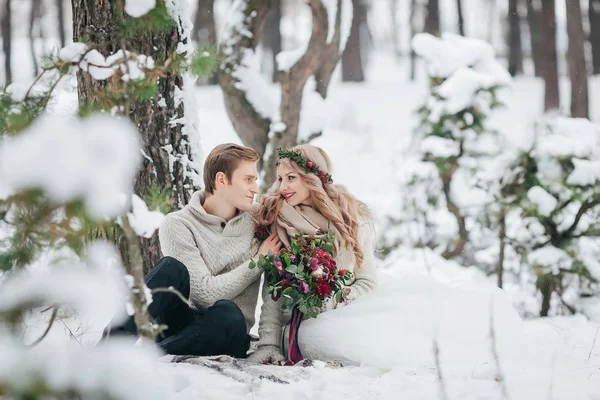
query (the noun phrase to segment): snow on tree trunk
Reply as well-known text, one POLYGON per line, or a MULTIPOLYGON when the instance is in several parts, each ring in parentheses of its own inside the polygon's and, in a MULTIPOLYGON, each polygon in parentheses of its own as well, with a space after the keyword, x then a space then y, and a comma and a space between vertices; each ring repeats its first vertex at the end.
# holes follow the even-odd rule
POLYGON ((560 104, 559 98, 558 75, 556 40, 556 24, 555 5, 554 1, 542 1, 541 16, 541 56, 543 77, 545 84, 545 96, 544 107, 545 111, 553 109, 558 109, 560 104))
MULTIPOLYGON (((354 13, 351 31, 347 46, 342 55, 342 80, 346 82, 363 82, 365 79, 363 69, 363 63, 361 53, 362 47, 360 34, 362 25, 364 24, 366 15, 366 7, 362 4, 360 0, 353 0, 353 7, 354 13)), ((391 35, 395 38, 398 32, 394 31, 391 35)), ((396 23, 394 23, 393 27, 397 28, 396 23)), ((397 47, 395 45, 395 51, 397 51, 397 47)), ((395 16, 393 21, 396 21, 395 16)))
MULTIPOLYGON (((185 120, 183 98, 183 76, 167 72, 158 82, 158 92, 151 103, 144 103, 133 100, 126 100, 123 111, 137 126, 142 138, 143 165, 134 181, 134 192, 141 197, 148 196, 152 188, 171 189, 172 204, 176 207, 186 205, 192 193, 199 188, 200 181, 199 168, 194 162, 195 154, 199 149, 191 147, 196 143, 191 126, 182 124, 185 120)), ((169 29, 159 32, 149 30, 138 36, 124 36, 120 28, 127 17, 117 2, 100 2, 93 0, 73 0, 73 23, 74 41, 80 41, 85 38, 96 44, 101 44, 101 54, 106 55, 122 49, 141 54, 151 55, 159 62, 164 62, 177 47, 183 37, 177 23, 173 21, 169 29)), ((98 104, 102 102, 102 93, 108 81, 98 81, 88 73, 80 70, 77 74, 78 86, 78 95, 80 104, 98 104)), ((161 256, 158 237, 156 233, 151 239, 140 239, 145 272, 157 263, 161 256)), ((121 249, 124 257, 128 252, 121 249)))
POLYGON ((523 73, 523 55, 521 39, 520 16, 518 10, 518 0, 509 0, 508 18, 509 28, 509 54, 508 69, 512 76, 518 75, 523 73))
POLYGON ((571 84, 571 116, 574 117, 588 118, 588 102, 588 83, 586 63, 584 48, 585 39, 582 22, 581 6, 579 0, 565 0, 567 13, 567 21, 568 43, 569 47, 568 54, 568 67, 571 84))
POLYGON ((311 36, 307 44, 297 49, 284 51, 277 55, 277 61, 281 91, 274 92, 271 86, 260 74, 256 57, 256 48, 261 38, 270 2, 266 0, 237 0, 232 6, 219 50, 224 59, 220 66, 220 84, 223 90, 226 109, 233 126, 245 145, 254 148, 261 156, 260 167, 265 169, 264 181, 269 185, 274 179, 275 151, 278 147, 287 148, 293 146, 303 139, 310 140, 312 134, 318 135, 323 127, 309 120, 311 126, 302 131, 300 120, 302 104, 306 101, 322 101, 326 96, 331 76, 344 48, 350 31, 352 16, 352 0, 310 0, 308 4, 311 10, 312 18, 311 36))

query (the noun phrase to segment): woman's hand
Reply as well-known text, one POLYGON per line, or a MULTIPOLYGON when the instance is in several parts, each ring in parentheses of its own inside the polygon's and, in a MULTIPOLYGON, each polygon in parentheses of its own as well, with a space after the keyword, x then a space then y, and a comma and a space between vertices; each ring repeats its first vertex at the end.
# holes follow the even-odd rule
POLYGON ((258 250, 258 254, 261 255, 267 256, 270 250, 275 256, 278 256, 280 252, 282 247, 282 243, 278 236, 276 232, 272 232, 269 236, 260 246, 258 250))

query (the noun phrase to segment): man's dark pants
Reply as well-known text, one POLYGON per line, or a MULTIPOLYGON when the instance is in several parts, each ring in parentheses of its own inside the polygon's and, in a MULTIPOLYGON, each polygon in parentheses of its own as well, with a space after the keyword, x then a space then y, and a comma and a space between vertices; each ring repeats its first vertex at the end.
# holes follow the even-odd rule
MULTIPOLYGON (((244 315, 238 306, 230 300, 220 300, 206 310, 198 311, 190 309, 177 295, 167 292, 157 292, 153 294, 153 302, 148 306, 149 313, 155 323, 167 325, 168 329, 162 332, 157 343, 167 354, 207 356, 224 354, 239 358, 245 358, 250 344, 250 337, 247 333, 244 315)), ((171 287, 179 291, 185 298, 189 298, 190 292, 190 280, 189 273, 184 264, 172 257, 164 257, 159 262, 145 277, 146 284, 150 289, 171 287)), ((123 325, 115 327, 104 333, 104 337, 115 335, 136 335, 137 329, 133 317, 129 317, 123 325)))

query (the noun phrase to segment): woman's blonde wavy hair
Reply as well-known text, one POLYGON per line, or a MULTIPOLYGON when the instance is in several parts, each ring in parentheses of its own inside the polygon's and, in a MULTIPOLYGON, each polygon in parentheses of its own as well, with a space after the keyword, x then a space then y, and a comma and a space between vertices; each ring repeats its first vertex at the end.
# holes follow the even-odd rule
MULTIPOLYGON (((331 221, 340 233, 345 247, 352 250, 355 256, 357 266, 362 265, 364 254, 359 242, 359 217, 371 217, 371 214, 365 204, 351 195, 345 187, 341 185, 330 183, 324 185, 314 173, 307 173, 294 162, 289 159, 285 158, 278 160, 280 164, 287 166, 296 172, 308 187, 314 208, 331 221)), ((270 225, 276 221, 281 205, 284 200, 279 191, 280 183, 278 179, 260 199, 260 205, 255 216, 256 222, 260 225, 270 225)), ((296 146, 290 149, 299 152, 301 156, 313 162, 323 171, 330 173, 331 169, 331 162, 324 150, 314 145, 305 144, 296 146)))

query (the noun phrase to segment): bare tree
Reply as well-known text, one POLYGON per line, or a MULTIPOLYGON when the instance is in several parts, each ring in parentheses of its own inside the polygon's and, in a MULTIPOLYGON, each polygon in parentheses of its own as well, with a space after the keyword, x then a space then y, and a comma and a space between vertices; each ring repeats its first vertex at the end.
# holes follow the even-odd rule
POLYGON ((353 8, 354 12, 350 34, 347 44, 342 56, 342 79, 345 83, 349 81, 356 82, 363 82, 365 79, 363 69, 363 62, 361 54, 362 47, 360 34, 361 30, 361 26, 366 22, 366 7, 361 0, 352 0, 353 8))
MULTIPOLYGON (((410 14, 409 18, 411 39, 417 33, 416 20, 416 16, 419 14, 417 9, 418 5, 417 0, 411 0, 410 7, 410 14)), ((416 75, 416 61, 417 55, 411 45, 410 58, 410 80, 414 82, 416 75)))
POLYGON ((287 148, 296 144, 298 139, 298 130, 304 86, 310 77, 314 75, 317 85, 316 90, 322 97, 326 96, 331 76, 341 55, 340 42, 340 28, 343 0, 337 0, 334 34, 329 43, 327 42, 328 22, 327 12, 321 0, 308 0, 312 16, 312 27, 310 39, 303 54, 296 55, 292 64, 279 71, 279 80, 281 88, 281 98, 278 118, 262 109, 256 103, 257 99, 245 90, 246 79, 256 79, 256 75, 248 72, 247 57, 255 56, 256 46, 260 42, 271 0, 250 0, 246 2, 234 3, 239 8, 231 11, 242 14, 239 18, 244 24, 227 26, 224 33, 228 39, 219 50, 224 59, 220 64, 219 82, 224 94, 225 107, 234 127, 244 144, 257 150, 261 156, 261 168, 265 169, 265 182, 272 182, 274 178, 276 150, 278 147, 287 148), (271 124, 276 122, 277 126, 272 129, 271 124), (267 152, 267 146, 271 151, 267 152))
POLYGON ((11 48, 12 42, 11 5, 11 0, 4 0, 4 7, 1 24, 3 43, 3 48, 5 64, 5 84, 7 85, 12 82, 12 72, 11 63, 12 55, 11 48))
POLYGON ((35 46, 35 35, 34 31, 36 26, 38 27, 38 37, 42 39, 44 38, 43 31, 41 24, 42 10, 41 11, 42 4, 42 0, 31 0, 31 6, 29 24, 29 34, 30 50, 32 58, 33 64, 33 77, 37 76, 38 70, 38 66, 36 53, 35 46))
POLYGON ((60 44, 61 48, 65 46, 66 42, 65 18, 64 17, 65 10, 64 9, 64 0, 56 0, 57 14, 58 29, 59 33, 60 44))
MULTIPOLYGON (((198 0, 198 5, 195 17, 192 35, 193 40, 202 45, 214 45, 216 42, 216 30, 214 16, 214 0, 198 0)), ((218 75, 216 71, 212 76, 208 78, 208 84, 215 85, 218 83, 218 75)))
POLYGON ((425 21, 424 31, 433 35, 440 35, 440 27, 439 4, 439 0, 428 0, 427 7, 427 13, 425 21))
POLYGON ((590 35, 589 37, 591 45, 592 51, 592 56, 593 74, 600 74, 600 0, 589 0, 588 14, 589 18, 590 31, 590 35))
POLYGON ((465 26, 463 13, 462 0, 456 0, 457 9, 458 21, 459 34, 463 36, 465 36, 465 26))
POLYGON ((579 0, 565 0, 566 4, 567 18, 568 46, 568 66, 571 83, 571 116, 574 117, 588 118, 588 83, 584 45, 585 38, 583 30, 581 6, 579 0))
POLYGON ((508 69, 509 73, 513 76, 523 73, 523 55, 521 39, 520 18, 518 11, 518 0, 509 0, 508 16, 509 30, 509 46, 508 69))
POLYGON ((558 75, 556 41, 556 26, 555 5, 554 1, 542 1, 541 24, 541 47, 542 74, 545 84, 545 97, 544 108, 546 111, 559 108, 560 102, 559 98, 558 75))
MULTIPOLYGON (((184 117, 184 104, 176 98, 176 92, 183 90, 183 77, 177 73, 166 70, 158 81, 157 92, 152 102, 143 102, 132 98, 126 100, 125 112, 136 126, 141 136, 144 157, 143 164, 134 181, 134 192, 144 199, 152 188, 171 189, 171 201, 177 208, 187 204, 192 193, 197 190, 192 177, 199 172, 193 169, 193 156, 189 138, 185 136, 182 124, 170 122, 176 120, 181 121, 184 117), (164 100, 165 106, 160 104, 164 100)), ((79 41, 84 37, 95 45, 105 56, 120 50, 130 51, 140 54, 151 55, 157 63, 165 63, 174 56, 181 37, 177 24, 173 21, 160 30, 150 30, 139 35, 123 35, 121 28, 128 17, 124 14, 122 2, 87 0, 72 0, 73 12, 73 28, 74 40, 79 41)), ((98 81, 92 78, 89 73, 80 70, 77 74, 77 90, 80 104, 99 104, 103 93, 110 81, 98 81)), ((141 239, 141 254, 146 270, 156 264, 161 257, 158 236, 156 233, 151 239, 141 239)), ((122 257, 126 256, 127 252, 122 251, 122 257)), ((132 260, 125 259, 126 265, 132 260)))
POLYGON ((276 57, 282 50, 282 40, 280 26, 282 15, 282 9, 281 0, 272 0, 272 4, 266 19, 262 43, 265 47, 269 49, 272 60, 273 71, 272 72, 272 82, 278 82, 278 71, 276 57))
POLYGON ((390 13, 392 29, 391 35, 393 47, 394 49, 394 53, 397 59, 400 59, 401 55, 400 41, 399 38, 400 29, 398 19, 398 5, 400 0, 390 0, 390 13))
POLYGON ((527 19, 530 37, 531 56, 533 61, 535 74, 536 77, 541 77, 543 67, 541 53, 542 42, 541 35, 541 0, 527 0, 527 19))

